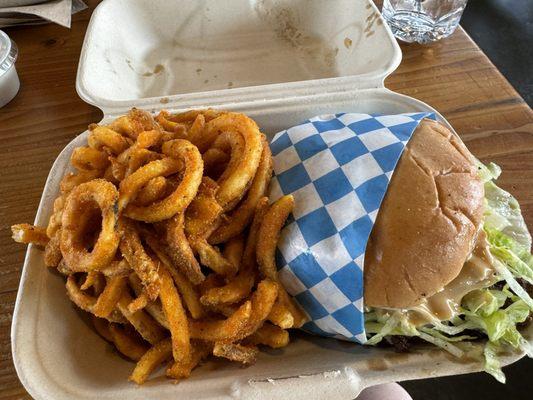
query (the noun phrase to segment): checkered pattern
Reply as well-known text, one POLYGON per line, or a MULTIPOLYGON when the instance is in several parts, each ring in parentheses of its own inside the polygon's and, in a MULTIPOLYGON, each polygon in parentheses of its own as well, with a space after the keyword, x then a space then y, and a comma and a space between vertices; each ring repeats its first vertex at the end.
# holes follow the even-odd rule
POLYGON ((308 314, 311 321, 304 325, 304 329, 316 334, 364 343, 366 339, 364 328, 363 289, 363 266, 365 247, 393 172, 405 146, 421 119, 434 116, 428 113, 392 115, 376 115, 345 113, 315 117, 299 125, 276 134, 271 143, 275 176, 271 184, 270 196, 274 200, 286 194, 292 194, 295 199, 295 208, 292 216, 282 231, 277 252, 277 262, 281 281, 308 314))

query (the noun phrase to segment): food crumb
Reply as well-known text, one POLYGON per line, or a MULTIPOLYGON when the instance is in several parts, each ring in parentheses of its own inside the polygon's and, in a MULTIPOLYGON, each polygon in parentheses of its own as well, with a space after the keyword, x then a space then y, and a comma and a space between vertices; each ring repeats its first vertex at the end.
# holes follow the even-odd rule
MULTIPOLYGON (((131 60, 127 59, 125 59, 126 62, 129 68, 130 69, 135 72, 134 67, 133 69, 131 60)), ((106 62, 107 60, 109 64, 110 62, 110 61, 106 59, 106 62)))
POLYGON ((335 378, 341 375, 341 372, 337 370, 332 370, 334 371, 327 371, 323 372, 323 376, 326 378, 335 378))
POLYGON ((348 50, 352 45, 352 40, 350 38, 346 37, 344 40, 344 45, 348 50))
POLYGON ((197 75, 198 74, 203 70, 201 68, 197 68, 196 71, 197 75))
MULTIPOLYGON (((159 74, 160 72, 164 70, 164 66, 160 64, 157 64, 154 68, 152 72, 146 72, 142 74, 142 76, 147 77, 149 77, 155 74, 159 74)), ((127 62, 129 61, 127 60, 126 60, 127 62)), ((129 63, 128 64, 129 66, 129 63)), ((131 69, 131 66, 130 67, 131 69)))
POLYGON ((168 97, 164 97, 160 99, 160 103, 163 104, 167 104, 169 101, 168 97))

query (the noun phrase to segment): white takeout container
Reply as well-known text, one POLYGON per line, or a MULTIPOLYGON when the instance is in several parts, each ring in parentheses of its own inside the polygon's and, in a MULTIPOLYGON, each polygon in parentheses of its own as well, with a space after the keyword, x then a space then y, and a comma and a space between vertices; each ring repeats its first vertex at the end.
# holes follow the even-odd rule
MULTIPOLYGON (((97 7, 90 21, 80 59, 77 80, 77 92, 86 101, 102 109, 105 122, 135 106, 155 112, 162 109, 177 110, 210 106, 244 112, 256 120, 263 131, 269 136, 314 115, 337 112, 390 113, 435 111, 423 102, 384 89, 383 81, 400 63, 401 51, 371 0, 286 0, 178 1, 106 0, 97 7)), ((120 357, 93 330, 90 324, 66 297, 63 278, 45 269, 41 250, 30 245, 26 256, 12 324, 12 347, 14 363, 21 382, 35 399, 177 399, 354 399, 363 388, 382 383, 480 371, 481 363, 460 361, 431 346, 421 347, 408 354, 398 354, 389 348, 376 348, 295 333, 291 344, 284 349, 263 351, 255 365, 245 368, 226 362, 211 361, 194 371, 191 378, 175 384, 161 376, 139 388, 126 380, 134 365, 120 357)), ((36 225, 46 226, 61 178, 67 170, 71 151, 86 142, 86 131, 73 140, 59 155, 50 172, 35 220, 36 225)), ((508 354, 502 359, 506 364, 517 361, 523 354, 508 354)), ((531 326, 526 334, 531 338, 531 326)))

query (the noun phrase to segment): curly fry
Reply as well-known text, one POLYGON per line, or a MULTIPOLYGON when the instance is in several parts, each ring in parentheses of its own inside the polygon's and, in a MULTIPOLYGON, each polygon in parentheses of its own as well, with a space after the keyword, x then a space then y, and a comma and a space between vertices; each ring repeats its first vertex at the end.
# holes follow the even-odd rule
POLYGON ((126 287, 126 277, 116 276, 107 279, 107 283, 103 291, 100 295, 92 310, 94 315, 101 318, 105 318, 110 315, 115 308, 117 303, 126 287))
POLYGON ((57 267, 63 258, 60 247, 61 233, 61 229, 59 229, 49 241, 45 247, 44 256, 44 260, 45 266, 50 267, 57 267))
POLYGON ((225 259, 232 264, 235 271, 238 271, 240 267, 245 245, 243 236, 239 235, 234 237, 228 241, 225 245, 222 253, 225 259))
POLYGON ((112 153, 118 155, 129 147, 130 143, 125 137, 106 126, 92 126, 89 133, 88 137, 88 141, 89 147, 100 151, 103 147, 110 149, 112 153))
POLYGON ((250 364, 255 363, 259 350, 254 346, 246 346, 234 343, 219 342, 215 342, 213 351, 213 355, 224 358, 234 361, 240 362, 244 364, 250 364))
POLYGON ((140 206, 146 206, 155 202, 161 199, 164 195, 168 187, 167 179, 161 176, 152 178, 152 179, 145 184, 138 193, 133 202, 133 204, 140 206))
POLYGON ((172 157, 152 162, 141 168, 122 181, 120 189, 119 209, 124 209, 124 214, 130 218, 147 222, 156 222, 168 219, 185 209, 193 199, 200 184, 203 172, 203 161, 197 148, 184 140, 177 139, 163 143, 162 152, 166 155, 172 157), (183 176, 175 191, 165 198, 153 204, 144 207, 128 204, 133 194, 151 179, 157 176, 177 172, 184 164, 183 176))
POLYGON ((103 170, 107 168, 109 164, 108 156, 102 151, 89 147, 79 147, 74 149, 70 159, 71 164, 78 170, 103 170))
POLYGON ((191 352, 189 331, 187 317, 179 295, 175 287, 172 278, 164 266, 161 270, 161 287, 160 296, 162 307, 170 329, 171 335, 173 353, 174 361, 182 363, 188 363, 191 357, 190 352, 191 352))
POLYGON ((227 169, 227 165, 230 157, 227 153, 220 149, 214 148, 209 148, 202 156, 204 164, 204 175, 208 176, 213 179, 219 179, 223 172, 227 169))
POLYGON ((49 241, 49 239, 46 233, 46 229, 36 226, 23 223, 25 224, 17 224, 11 226, 12 238, 15 242, 27 244, 31 243, 42 247, 46 246, 49 241))
POLYGON ((136 228, 136 222, 123 218, 119 219, 118 228, 121 236, 120 245, 120 249, 124 257, 141 280, 144 287, 144 291, 150 300, 155 300, 159 293, 160 278, 158 272, 158 267, 152 258, 146 253, 136 228))
POLYGON ((164 177, 175 173, 179 171, 181 167, 181 161, 171 158, 163 158, 163 159, 150 162, 137 170, 126 178, 123 179, 120 184, 119 210, 124 210, 135 197, 140 189, 152 179, 160 176, 164 177))
MULTIPOLYGON (((168 322, 163 312, 161 304, 158 299, 157 301, 147 303, 144 309, 147 313, 153 317, 163 328, 169 329, 168 322)), ((141 281, 135 273, 131 273, 128 277, 129 284, 135 293, 136 296, 141 296, 143 293, 143 287, 141 281)), ((129 305, 127 310, 129 310, 129 305)))
POLYGON ((124 292, 117 304, 117 307, 124 316, 134 327, 137 332, 148 342, 152 344, 157 343, 166 336, 165 331, 155 320, 142 310, 137 311, 133 313, 129 312, 128 306, 133 300, 127 292, 124 292))
POLYGON ((92 319, 93 325, 97 333, 103 338, 107 341, 112 343, 113 339, 109 328, 110 324, 107 320, 92 315, 92 319))
POLYGON ((209 242, 213 244, 221 243, 226 241, 242 232, 252 219, 254 212, 259 201, 265 194, 271 179, 272 173, 272 162, 271 151, 263 135, 262 139, 263 145, 263 150, 257 172, 248 191, 245 199, 227 217, 226 222, 217 229, 209 238, 209 242))
MULTIPOLYGON (((76 282, 74 275, 70 275, 67 279, 66 286, 68 295, 72 302, 81 309, 90 313, 92 313, 93 308, 96 303, 97 299, 81 291, 76 282)), ((111 322, 124 323, 125 321, 124 317, 119 313, 114 311, 105 318, 111 322)))
POLYGON ((183 363, 175 362, 172 366, 168 368, 166 372, 166 376, 171 378, 178 379, 188 378, 195 367, 199 364, 201 360, 208 356, 212 351, 212 345, 205 342, 199 341, 193 341, 192 344, 191 360, 187 363, 183 363))
MULTIPOLYGON (((257 259, 260 271, 262 275, 275 281, 279 281, 275 261, 275 251, 281 230, 287 218, 294 206, 294 198, 290 195, 286 195, 281 198, 271 205, 263 219, 259 233, 260 240, 257 245, 257 259)), ((308 319, 305 315, 288 295, 284 289, 280 289, 278 300, 272 310, 271 321, 283 328, 300 327, 308 319)))
POLYGON ((64 195, 61 195, 54 200, 53 209, 52 215, 50 216, 48 224, 46 229, 46 233, 49 238, 53 238, 53 237, 60 228, 61 226, 62 213, 63 211, 66 198, 64 195))
POLYGON ((162 363, 172 358, 172 345, 170 337, 159 342, 150 348, 139 360, 134 370, 128 379, 140 385, 144 383, 152 372, 162 363))
POLYGON ((134 361, 140 360, 144 354, 148 351, 148 347, 142 341, 138 339, 134 336, 127 334, 124 329, 114 324, 109 324, 109 331, 111 335, 112 341, 118 351, 128 358, 134 361))
POLYGON ((103 176, 103 172, 100 170, 88 170, 86 171, 82 170, 75 173, 69 173, 63 177, 60 183, 60 190, 62 194, 67 195, 76 187, 79 185, 101 177, 103 176))
POLYGON ((263 146, 259 129, 253 120, 241 114, 229 113, 221 116, 209 122, 206 127, 206 133, 204 137, 209 138, 214 134, 218 135, 218 132, 223 132, 220 136, 216 138, 213 144, 215 148, 220 147, 231 147, 231 159, 226 169, 218 181, 220 187, 217 193, 217 199, 225 211, 232 209, 238 201, 242 198, 255 175, 260 161, 263 146))
POLYGON ((185 274, 192 283, 197 284, 201 283, 205 278, 205 277, 198 262, 195 257, 184 231, 184 222, 185 218, 183 213, 179 213, 172 217, 166 224, 166 232, 165 237, 168 248, 167 254, 170 258, 172 260, 174 268, 185 274))
POLYGON ((189 326, 191 338, 209 341, 230 340, 238 336, 245 327, 250 317, 252 309, 251 301, 246 301, 239 309, 228 318, 224 320, 189 320, 189 326))
POLYGON ((150 113, 133 107, 126 116, 123 116, 116 119, 109 125, 109 128, 119 133, 127 136, 134 140, 136 139, 141 132, 159 129, 159 127, 150 113))
POLYGON ((161 246, 154 237, 146 236, 146 240, 151 249, 165 266, 171 275, 185 304, 191 315, 194 319, 202 318, 205 314, 205 310, 200 302, 197 290, 190 280, 183 274, 174 268, 168 256, 166 255, 161 246))
POLYGON ((264 197, 258 203, 256 209, 254 218, 250 227, 246 244, 241 262, 242 265, 237 275, 233 278, 224 286, 208 289, 201 298, 201 302, 206 305, 211 305, 235 303, 243 299, 249 295, 255 282, 256 274, 255 270, 256 262, 256 247, 258 239, 258 232, 263 218, 268 208, 268 198, 264 197))
POLYGON ((279 348, 287 346, 289 342, 289 334, 287 330, 282 329, 275 325, 268 323, 264 323, 259 329, 246 339, 246 342, 253 344, 259 345, 264 345, 268 346, 272 348, 279 348))
POLYGON ((118 198, 118 192, 112 184, 102 179, 96 179, 77 186, 68 196, 62 216, 62 223, 60 247, 63 256, 69 268, 88 271, 105 267, 112 261, 119 244, 119 236, 115 228, 117 217, 116 203, 118 198), (79 211, 93 204, 97 204, 101 211, 102 219, 101 230, 91 252, 86 249, 80 239, 83 224, 80 224, 79 211))

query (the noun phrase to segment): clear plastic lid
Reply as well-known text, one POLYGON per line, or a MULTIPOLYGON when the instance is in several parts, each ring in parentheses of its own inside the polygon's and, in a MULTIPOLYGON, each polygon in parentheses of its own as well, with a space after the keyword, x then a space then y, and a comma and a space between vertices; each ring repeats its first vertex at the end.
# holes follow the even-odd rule
POLYGON ((0 30, 0 76, 4 75, 14 64, 17 58, 18 54, 18 49, 14 41, 10 39, 8 35, 4 32, 0 30))

